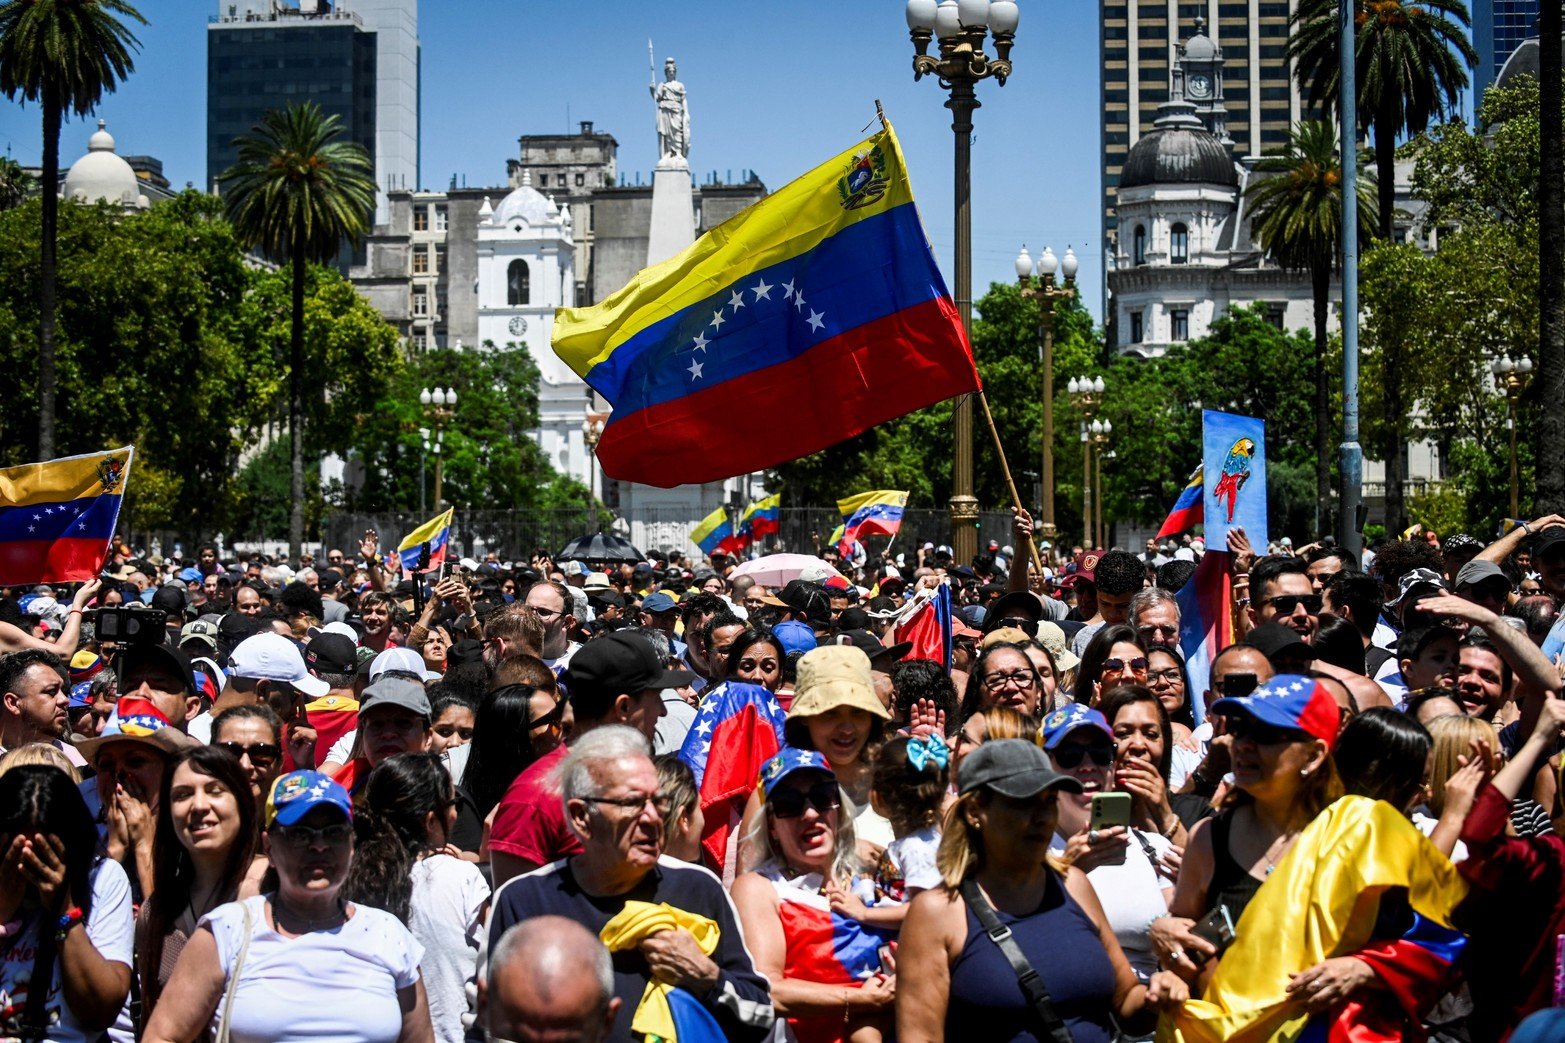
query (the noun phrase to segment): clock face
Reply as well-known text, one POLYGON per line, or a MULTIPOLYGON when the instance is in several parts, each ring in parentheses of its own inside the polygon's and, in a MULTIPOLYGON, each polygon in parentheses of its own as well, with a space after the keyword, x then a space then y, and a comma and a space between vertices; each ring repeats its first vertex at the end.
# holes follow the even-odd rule
POLYGON ((1189 85, 1191 96, 1199 98, 1205 98, 1211 93, 1212 83, 1210 77, 1204 74, 1195 74, 1189 78, 1189 85))
POLYGON ((516 316, 509 320, 508 327, 511 334, 519 336, 525 333, 527 328, 527 323, 524 317, 516 316))

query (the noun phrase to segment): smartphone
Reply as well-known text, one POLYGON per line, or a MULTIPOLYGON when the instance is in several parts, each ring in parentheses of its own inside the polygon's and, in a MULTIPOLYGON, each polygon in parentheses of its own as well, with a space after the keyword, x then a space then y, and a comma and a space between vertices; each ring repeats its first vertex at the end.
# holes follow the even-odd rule
POLYGON ((1128 793, 1108 792, 1102 792, 1092 795, 1089 828, 1093 830, 1104 830, 1116 826, 1128 827, 1132 808, 1132 798, 1128 793))
MULTIPOLYGON (((1217 950, 1216 955, 1220 956, 1233 941, 1235 937, 1234 925, 1225 906, 1220 903, 1205 917, 1191 928, 1191 933, 1211 943, 1217 950)), ((1190 949, 1185 955, 1199 966, 1204 963, 1208 957, 1204 954, 1190 949)))

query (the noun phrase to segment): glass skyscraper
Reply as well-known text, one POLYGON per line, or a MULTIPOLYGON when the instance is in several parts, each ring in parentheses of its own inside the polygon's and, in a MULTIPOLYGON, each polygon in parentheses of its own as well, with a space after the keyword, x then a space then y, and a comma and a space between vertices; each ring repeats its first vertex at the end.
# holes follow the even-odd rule
POLYGON ((1473 40, 1480 60, 1472 75, 1475 99, 1481 101, 1484 90, 1494 82, 1507 59, 1524 40, 1536 36, 1536 22, 1539 11, 1539 0, 1473 0, 1473 40))

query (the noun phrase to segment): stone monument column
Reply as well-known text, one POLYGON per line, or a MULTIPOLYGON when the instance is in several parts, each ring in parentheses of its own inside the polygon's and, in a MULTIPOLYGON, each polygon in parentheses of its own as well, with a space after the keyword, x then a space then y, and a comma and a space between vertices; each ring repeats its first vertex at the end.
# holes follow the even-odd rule
POLYGON ((646 262, 648 266, 664 261, 692 243, 696 237, 692 193, 693 184, 688 159, 690 140, 690 119, 685 86, 678 80, 675 60, 671 57, 664 62, 665 82, 649 84, 656 111, 659 158, 654 170, 652 204, 646 262))

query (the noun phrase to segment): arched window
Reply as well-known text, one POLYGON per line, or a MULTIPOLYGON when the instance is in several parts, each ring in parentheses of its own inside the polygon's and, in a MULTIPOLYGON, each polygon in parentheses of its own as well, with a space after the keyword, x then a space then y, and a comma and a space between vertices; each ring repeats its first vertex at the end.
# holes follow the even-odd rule
POLYGON ((530 304, 530 273, 527 263, 522 260, 515 260, 508 266, 508 306, 518 306, 530 304))
POLYGON ((1138 225, 1134 228, 1133 239, 1133 263, 1137 266, 1145 264, 1146 242, 1146 231, 1144 226, 1138 225))
POLYGON ((1176 223, 1171 227, 1170 242, 1170 264, 1187 264, 1189 259, 1188 227, 1181 223, 1176 223))

